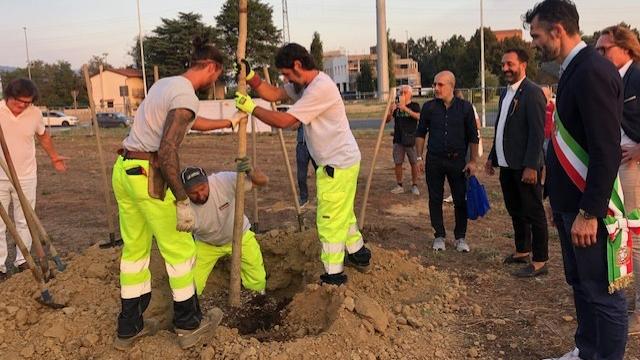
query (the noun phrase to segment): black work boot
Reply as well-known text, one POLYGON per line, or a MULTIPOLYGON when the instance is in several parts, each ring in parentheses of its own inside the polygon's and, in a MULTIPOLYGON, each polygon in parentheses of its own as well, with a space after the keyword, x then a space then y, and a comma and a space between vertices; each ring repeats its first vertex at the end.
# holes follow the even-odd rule
POLYGON ((345 272, 341 272, 337 274, 329 274, 325 273, 320 276, 321 283, 324 284, 334 285, 339 286, 346 283, 347 281, 347 275, 343 273, 345 272))
POLYGON ((347 254, 345 258, 345 265, 352 267, 361 272, 366 272, 369 270, 371 255, 371 251, 363 245, 358 251, 352 254, 347 254))

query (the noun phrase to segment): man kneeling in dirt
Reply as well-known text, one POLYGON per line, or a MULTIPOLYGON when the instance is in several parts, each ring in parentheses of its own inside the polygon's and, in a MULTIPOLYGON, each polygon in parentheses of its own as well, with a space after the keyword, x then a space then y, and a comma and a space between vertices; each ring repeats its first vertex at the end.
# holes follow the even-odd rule
MULTIPOLYGON (((206 285, 208 277, 219 259, 224 256, 231 255, 234 221, 236 178, 236 173, 230 172, 219 172, 207 176, 204 170, 198 167, 186 167, 181 174, 181 179, 186 192, 192 203, 196 217, 193 233, 196 245, 196 260, 194 270, 194 277, 197 294, 201 295, 206 285)), ((266 276, 261 251, 254 234, 250 229, 249 219, 244 215, 243 224, 241 275, 243 287, 263 294, 266 284, 266 276)), ((237 172, 246 172, 251 181, 246 183, 245 191, 251 190, 251 185, 265 186, 269 179, 259 170, 252 170, 248 159, 244 158, 237 163, 237 172)))

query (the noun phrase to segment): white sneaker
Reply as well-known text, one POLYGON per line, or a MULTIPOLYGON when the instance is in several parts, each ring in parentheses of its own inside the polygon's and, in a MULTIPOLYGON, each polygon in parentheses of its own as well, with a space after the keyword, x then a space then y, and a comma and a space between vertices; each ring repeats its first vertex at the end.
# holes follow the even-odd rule
POLYGON ((414 195, 419 196, 420 194, 420 192, 417 186, 418 185, 413 185, 411 188, 411 193, 414 195))
POLYGON ((453 201, 452 195, 449 195, 447 198, 443 199, 443 202, 448 203, 452 203, 453 201))
POLYGON ((404 188, 402 186, 398 185, 390 191, 392 192, 390 193, 396 194, 400 194, 404 193, 404 188))
POLYGON ((434 239, 432 248, 436 251, 443 251, 446 249, 445 240, 443 237, 438 237, 434 239))
POLYGON ((557 358, 547 358, 543 360, 582 360, 579 356, 579 350, 578 348, 574 348, 573 350, 565 354, 561 357, 557 358))
POLYGON ((460 238, 455 241, 455 246, 457 251, 460 252, 469 252, 470 250, 470 249, 464 238, 460 238))

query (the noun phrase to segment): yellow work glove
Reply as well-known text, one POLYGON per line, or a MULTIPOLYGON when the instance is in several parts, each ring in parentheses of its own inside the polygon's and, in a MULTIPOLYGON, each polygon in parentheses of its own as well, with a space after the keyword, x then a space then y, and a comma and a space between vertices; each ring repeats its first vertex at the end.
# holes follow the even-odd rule
POLYGON ((177 219, 176 230, 183 232, 191 232, 195 225, 195 213, 191 206, 192 205, 188 197, 187 199, 178 201, 176 199, 176 211, 177 219))
POLYGON ((256 106, 250 96, 242 94, 243 93, 237 92, 236 93, 235 100, 236 108, 241 111, 242 111, 248 114, 252 114, 256 106))

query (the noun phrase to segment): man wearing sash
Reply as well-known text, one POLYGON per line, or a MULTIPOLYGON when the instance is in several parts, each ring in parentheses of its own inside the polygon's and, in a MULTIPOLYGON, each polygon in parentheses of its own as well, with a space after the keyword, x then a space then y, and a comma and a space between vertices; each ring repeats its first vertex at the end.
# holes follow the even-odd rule
POLYGON ((525 14, 525 23, 529 24, 534 46, 542 53, 543 61, 555 61, 561 65, 556 104, 555 125, 556 131, 552 137, 553 145, 547 152, 547 188, 561 244, 566 280, 573 290, 577 322, 575 337, 576 348, 560 358, 565 360, 586 359, 623 359, 626 345, 628 320, 625 296, 620 291, 609 291, 608 231, 603 220, 607 215, 610 202, 615 200, 611 193, 615 183, 619 187, 616 177, 621 158, 620 143, 620 125, 622 117, 623 91, 622 81, 614 66, 581 40, 576 6, 569 0, 543 0, 525 14))
MULTIPOLYGON (((629 29, 621 25, 617 25, 606 28, 602 31, 595 48, 617 67, 624 84, 624 100, 623 117, 621 125, 621 146, 623 158, 619 170, 620 181, 623 188, 625 210, 631 211, 640 205, 640 64, 640 43, 637 36, 629 29)), ((634 235, 633 242, 633 272, 635 280, 635 314, 630 318, 629 329, 629 335, 640 334, 640 237, 634 235)))

